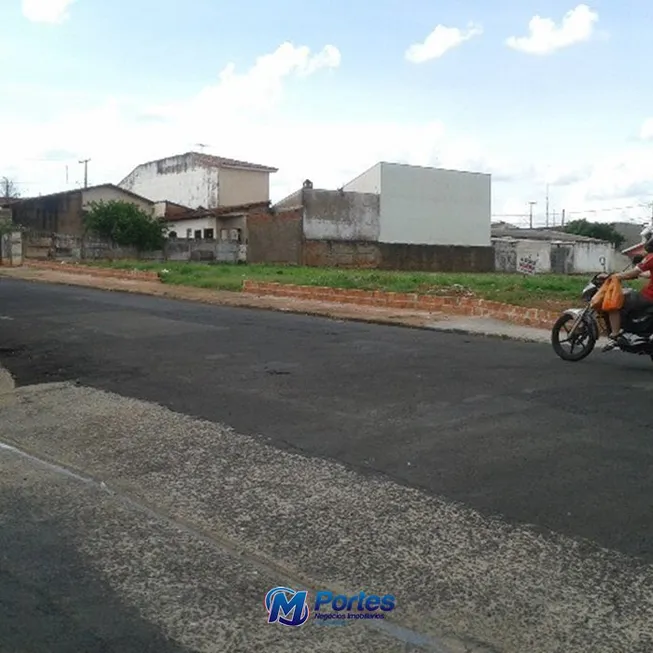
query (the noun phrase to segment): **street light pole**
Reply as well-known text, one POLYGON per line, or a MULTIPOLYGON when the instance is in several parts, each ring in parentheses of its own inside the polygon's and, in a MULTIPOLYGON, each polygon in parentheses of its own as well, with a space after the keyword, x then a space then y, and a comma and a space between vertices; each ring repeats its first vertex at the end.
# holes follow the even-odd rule
POLYGON ((537 202, 535 201, 530 201, 529 204, 529 219, 530 229, 533 229, 533 206, 537 204, 537 202))
POLYGON ((90 158, 88 159, 80 160, 79 163, 84 165, 84 188, 88 188, 88 164, 91 159, 90 158))

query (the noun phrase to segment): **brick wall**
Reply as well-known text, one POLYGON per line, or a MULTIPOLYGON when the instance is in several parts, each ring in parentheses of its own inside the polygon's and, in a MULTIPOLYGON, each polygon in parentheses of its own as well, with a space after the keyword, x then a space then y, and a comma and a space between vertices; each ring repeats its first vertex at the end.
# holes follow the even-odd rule
POLYGON ((439 312, 451 314, 499 319, 518 325, 549 329, 558 317, 557 313, 541 309, 520 307, 482 299, 455 296, 451 297, 377 291, 355 290, 313 286, 296 286, 291 284, 265 283, 246 280, 243 285, 243 291, 251 294, 275 296, 309 300, 416 310, 427 312, 439 312))
POLYGON ((247 220, 248 254, 248 262, 253 263, 288 264, 300 265, 302 261, 303 229, 303 210, 299 208, 287 210, 280 210, 274 213, 258 210, 249 214, 247 220))

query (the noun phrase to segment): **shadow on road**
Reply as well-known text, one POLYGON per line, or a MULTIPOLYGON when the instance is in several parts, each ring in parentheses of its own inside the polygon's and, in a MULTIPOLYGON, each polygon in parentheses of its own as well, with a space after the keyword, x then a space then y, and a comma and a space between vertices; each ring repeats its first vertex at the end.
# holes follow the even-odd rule
POLYGON ((0 492, 0 633, 1 650, 28 653, 92 653, 191 653, 191 649, 184 648, 170 641, 158 627, 144 620, 135 609, 122 603, 110 586, 82 558, 74 545, 79 536, 48 514, 47 506, 9 491, 0 492))

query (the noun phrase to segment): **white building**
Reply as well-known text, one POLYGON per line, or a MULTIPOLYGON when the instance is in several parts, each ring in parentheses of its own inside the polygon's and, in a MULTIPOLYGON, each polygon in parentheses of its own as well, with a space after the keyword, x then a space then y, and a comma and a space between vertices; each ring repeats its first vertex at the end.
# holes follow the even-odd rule
POLYGON ((142 164, 138 166, 124 179, 119 183, 120 187, 156 202, 166 201, 194 209, 203 208, 211 209, 226 206, 269 201, 270 174, 277 172, 276 168, 204 154, 190 152, 184 154, 142 164))
POLYGON ((344 186, 343 190, 364 193, 374 193, 379 195, 379 242, 430 245, 480 246, 489 247, 491 243, 491 174, 422 167, 394 163, 380 162, 344 186))

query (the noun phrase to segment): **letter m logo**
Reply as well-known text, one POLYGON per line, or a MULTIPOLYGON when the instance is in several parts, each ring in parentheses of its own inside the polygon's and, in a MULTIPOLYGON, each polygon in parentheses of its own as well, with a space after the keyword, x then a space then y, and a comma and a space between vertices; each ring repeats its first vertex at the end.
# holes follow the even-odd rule
POLYGON ((297 591, 284 587, 277 587, 270 590, 266 595, 265 600, 265 604, 268 615, 268 623, 278 623, 288 626, 301 626, 309 619, 308 594, 306 591, 297 591))

